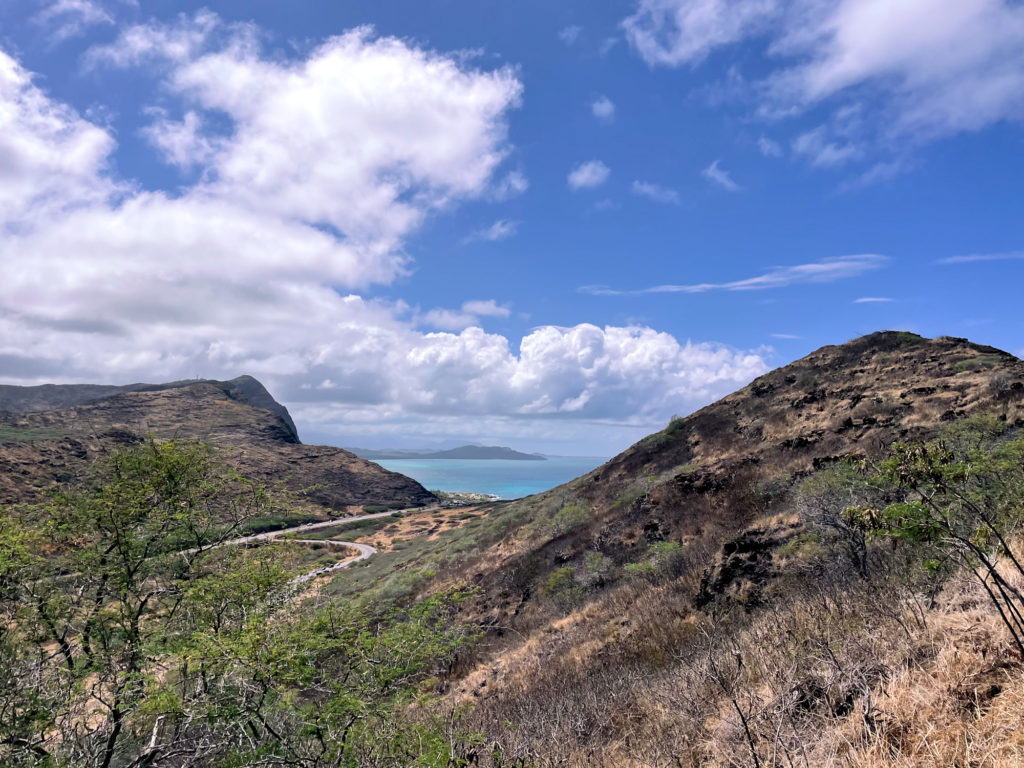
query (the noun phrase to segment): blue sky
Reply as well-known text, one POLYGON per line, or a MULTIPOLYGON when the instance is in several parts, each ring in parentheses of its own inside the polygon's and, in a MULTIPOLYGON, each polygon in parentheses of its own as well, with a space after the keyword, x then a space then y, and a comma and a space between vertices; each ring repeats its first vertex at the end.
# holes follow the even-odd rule
POLYGON ((445 1, 136 3, 126 0, 9 0, 0 7, 0 256, 6 277, 0 289, 0 380, 11 383, 257 376, 293 411, 305 439, 374 447, 496 442, 530 450, 610 455, 664 423, 816 348, 884 328, 967 337, 1019 353, 1024 349, 1019 297, 1024 265, 1024 7, 1007 0, 632 0, 622 3, 445 1))

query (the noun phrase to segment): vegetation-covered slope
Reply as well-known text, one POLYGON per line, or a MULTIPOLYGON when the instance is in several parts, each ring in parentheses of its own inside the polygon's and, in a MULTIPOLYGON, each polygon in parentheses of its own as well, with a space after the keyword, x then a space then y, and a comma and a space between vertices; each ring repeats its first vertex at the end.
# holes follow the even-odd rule
MULTIPOLYGON (((943 654, 959 657, 958 671, 971 676, 949 696, 985 698, 991 679, 1011 677, 998 724, 983 738, 976 720, 989 704, 957 722, 972 738, 997 744, 987 765, 1014 765, 1024 754, 1008 733, 1024 723, 1009 703, 1024 698, 1019 660, 985 589, 961 569, 966 562, 907 538, 890 545, 842 518, 850 505, 881 510, 915 495, 879 468, 894 445, 961 433, 987 456, 1019 434, 1024 421, 1024 363, 1004 352, 958 339, 926 339, 906 333, 880 333, 814 352, 647 438, 593 472, 551 492, 499 507, 476 529, 479 556, 460 558, 445 575, 478 586, 472 616, 492 628, 476 659, 466 658, 452 700, 474 704, 474 722, 505 754, 552 765, 873 765, 866 756, 900 752, 914 737, 881 728, 882 711, 895 728, 915 728, 878 699, 918 694, 890 688, 914 679, 933 686, 953 675, 943 654), (811 748, 823 729, 833 729, 821 752, 811 748), (968 649, 955 634, 974 623, 968 649)), ((934 765, 919 749, 908 765, 934 765)), ((941 754, 961 759, 964 740, 941 754)), ((1016 536, 1018 520, 1010 510, 1006 529, 1016 536)), ((955 461, 981 461, 964 449, 955 461)), ((1024 472, 1019 456, 1008 465, 1024 472)))
MULTIPOLYGON (((298 541, 235 556, 211 547, 184 561, 158 545, 164 526, 187 539, 208 509, 177 488, 151 511, 151 486, 110 481, 39 511, 0 516, 0 598, 7 613, 0 629, 0 673, 12 683, 0 715, 0 753, 22 765, 199 766, 465 766, 792 767, 967 766, 1010 768, 1024 763, 1024 363, 1011 355, 964 341, 883 332, 817 352, 650 436, 588 475, 537 497, 446 513, 426 511, 340 532, 381 551, 338 576, 294 589, 286 566, 298 541), (118 716, 108 704, 110 685, 118 685, 125 703, 118 716), (113 507, 130 535, 111 535, 113 507)), ((157 469, 177 456, 156 452, 157 469)))
POLYGON ((433 496, 411 478, 385 470, 340 448, 302 445, 288 412, 253 377, 243 376, 227 382, 200 380, 158 385, 133 385, 123 388, 101 388, 89 386, 6 388, 0 394, 11 412, 0 413, 0 502, 39 501, 44 490, 80 477, 89 463, 114 448, 139 441, 147 433, 159 439, 199 440, 223 451, 224 458, 251 479, 284 485, 303 494, 312 503, 336 510, 369 503, 398 503, 411 506, 433 501, 433 496))

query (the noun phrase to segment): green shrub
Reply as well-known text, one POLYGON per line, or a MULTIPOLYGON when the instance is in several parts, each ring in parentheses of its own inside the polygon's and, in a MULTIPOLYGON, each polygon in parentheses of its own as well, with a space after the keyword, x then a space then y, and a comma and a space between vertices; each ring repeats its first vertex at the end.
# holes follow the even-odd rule
POLYGON ((605 583, 611 579, 614 571, 614 563, 607 557, 601 553, 595 551, 587 553, 584 560, 583 569, 583 578, 584 586, 591 587, 602 587, 605 583))
POLYGON ((629 578, 645 578, 653 580, 675 575, 683 562, 685 549, 680 543, 669 541, 660 541, 650 545, 647 558, 642 561, 625 565, 624 571, 629 578))
POLYGON ((580 504, 571 503, 564 506, 553 515, 548 526, 548 533, 554 537, 559 536, 589 521, 591 516, 588 508, 580 504))
POLYGON ((625 565, 624 572, 628 578, 648 578, 653 576, 655 571, 653 563, 649 561, 640 561, 642 562, 629 563, 625 565))
POLYGON ((579 601, 583 591, 575 578, 574 568, 570 566, 564 566, 557 569, 550 574, 542 589, 543 593, 553 598, 560 607, 567 608, 579 601))

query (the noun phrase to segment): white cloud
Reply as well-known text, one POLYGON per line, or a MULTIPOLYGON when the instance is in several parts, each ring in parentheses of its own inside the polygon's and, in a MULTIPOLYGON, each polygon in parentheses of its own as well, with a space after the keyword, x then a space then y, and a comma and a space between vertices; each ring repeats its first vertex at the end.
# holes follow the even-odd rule
POLYGON ((491 196, 494 200, 503 201, 524 193, 529 188, 529 182, 525 175, 520 171, 511 171, 492 187, 491 196))
POLYGON ((622 23, 628 40, 649 65, 675 66, 700 63, 715 48, 739 41, 758 29, 773 17, 778 7, 777 0, 640 0, 636 12, 622 23))
POLYGON ((51 28, 51 37, 58 42, 84 33, 86 28, 99 24, 113 24, 115 20, 111 13, 95 0, 56 0, 48 3, 35 17, 35 22, 51 28))
POLYGON ((731 192, 736 192, 742 189, 732 178, 728 172, 720 167, 720 160, 717 159, 702 171, 702 176, 724 189, 731 192))
POLYGON ((889 303, 894 301, 894 299, 885 297, 860 297, 862 298, 855 299, 853 303, 859 304, 874 303, 889 303))
POLYGON ((801 338, 800 336, 791 334, 779 333, 774 333, 770 334, 772 338, 783 340, 796 340, 801 338))
POLYGON ((0 166, 0 233, 5 225, 25 226, 27 222, 58 212, 72 206, 102 201, 115 192, 115 185, 103 174, 115 142, 106 131, 84 120, 66 106, 53 102, 33 83, 30 75, 13 59, 0 49, 0 166))
POLYGON ((676 190, 652 183, 635 180, 632 185, 631 189, 634 194, 650 199, 657 202, 677 205, 681 205, 681 198, 676 190))
POLYGON ((560 30, 559 35, 559 39, 568 46, 572 46, 577 41, 582 31, 582 27, 575 25, 569 25, 560 30))
POLYGON ((599 186, 605 182, 610 174, 610 169, 598 159, 579 163, 570 172, 567 179, 569 186, 574 189, 592 188, 599 186))
POLYGON ((783 156, 783 151, 781 145, 777 142, 762 135, 758 140, 758 148, 761 154, 766 157, 773 157, 777 158, 783 156))
POLYGON ((967 263, 1024 259, 1024 251, 1013 252, 982 254, 975 254, 961 255, 939 259, 936 263, 945 264, 967 263))
POLYGON ((165 110, 154 109, 150 111, 154 119, 150 125, 143 129, 143 133, 150 142, 162 152, 164 160, 168 163, 185 169, 208 164, 213 160, 219 149, 223 149, 223 142, 216 137, 210 136, 203 131, 203 121, 201 116, 193 110, 188 110, 180 121, 169 119, 165 110))
POLYGON ((1002 120, 1024 120, 1024 6, 1009 0, 839 0, 830 3, 819 0, 640 0, 635 13, 623 22, 633 48, 652 66, 698 65, 713 51, 744 41, 765 42, 764 50, 777 65, 760 86, 763 113, 787 116, 831 99, 854 104, 865 87, 876 97, 872 131, 882 136, 909 135, 921 140, 980 128, 1002 120))
POLYGON ((879 268, 887 264, 887 257, 876 254, 860 254, 822 259, 816 262, 784 267, 776 267, 762 275, 724 283, 669 284, 636 290, 621 290, 600 286, 586 286, 579 288, 581 292, 597 295, 618 295, 664 293, 701 293, 718 290, 734 291, 761 290, 785 287, 796 284, 823 283, 854 277, 879 268))
POLYGON ((505 219, 501 219, 488 226, 473 232, 463 239, 463 244, 469 244, 475 242, 492 242, 508 238, 516 234, 518 227, 518 222, 505 219))
MULTIPOLYGON (((156 25, 128 28, 115 43, 91 53, 92 60, 121 65, 158 58, 170 67, 164 85, 192 106, 179 123, 161 115, 146 133, 175 165, 200 165, 209 180, 189 191, 189 198, 224 201, 251 214, 271 216, 340 233, 344 248, 360 269, 343 266, 336 276, 345 286, 387 281, 403 271, 406 260, 401 244, 431 211, 443 209, 458 199, 489 194, 494 172, 507 153, 505 114, 518 103, 522 86, 509 67, 489 72, 461 69, 457 60, 412 47, 394 38, 375 38, 370 28, 359 28, 326 41, 302 60, 287 63, 262 57, 254 28, 223 27, 214 14, 203 12, 168 27, 156 25), (203 113, 227 114, 233 124, 229 136, 204 131, 203 113)), ((506 177, 505 187, 509 193, 526 185, 521 175, 506 177)))
MULTIPOLYGON (((393 281, 406 266, 405 242, 423 219, 465 198, 488 198, 506 148, 505 121, 522 88, 510 70, 464 70, 451 58, 360 30, 327 41, 298 62, 269 58, 235 38, 174 54, 161 68, 165 89, 186 101, 177 133, 168 114, 157 114, 150 137, 170 161, 197 164, 203 174, 175 196, 112 181, 105 173, 114 138, 38 89, 14 59, 0 54, 0 150, 7 172, 0 177, 0 264, 0 353, 5 381, 160 381, 197 375, 224 378, 247 372, 262 378, 293 410, 301 425, 317 418, 319 434, 425 434, 433 430, 467 429, 468 414, 496 430, 543 432, 545 420, 571 418, 608 440, 609 423, 637 430, 723 394, 767 369, 763 354, 707 343, 680 343, 670 335, 639 327, 539 327, 515 344, 463 320, 508 317, 510 310, 493 299, 466 301, 460 309, 432 317, 461 332, 422 333, 404 303, 366 300, 341 288, 393 281), (220 112, 221 133, 212 134, 202 118, 210 111, 220 112)), ((148 37, 166 41, 169 32, 152 28, 148 37)))
POLYGON ((615 104, 606 96, 602 95, 596 99, 591 103, 591 109, 594 116, 600 120, 609 121, 613 120, 615 115, 615 104))
POLYGON ((862 151, 857 147, 849 143, 842 144, 826 139, 826 130, 823 126, 800 135, 793 141, 792 146, 794 153, 808 157, 812 165, 816 167, 836 167, 861 157, 862 151))
POLYGON ((479 316, 497 317, 506 318, 510 316, 511 311, 508 307, 500 305, 493 299, 487 300, 473 300, 463 303, 462 310, 479 316))
POLYGON ((443 330, 459 331, 472 327, 480 327, 482 317, 508 318, 512 311, 507 306, 499 305, 494 299, 489 300, 472 300, 463 303, 460 310, 454 310, 439 308, 431 310, 424 314, 420 324, 443 330))
POLYGON ((116 40, 108 45, 94 46, 87 51, 84 58, 87 66, 107 65, 121 67, 137 65, 143 62, 186 62, 196 57, 218 31, 226 31, 233 36, 232 43, 236 48, 252 48, 256 43, 256 28, 246 25, 225 25, 217 14, 204 9, 191 16, 181 13, 172 24, 147 24, 135 25, 122 30, 116 40))

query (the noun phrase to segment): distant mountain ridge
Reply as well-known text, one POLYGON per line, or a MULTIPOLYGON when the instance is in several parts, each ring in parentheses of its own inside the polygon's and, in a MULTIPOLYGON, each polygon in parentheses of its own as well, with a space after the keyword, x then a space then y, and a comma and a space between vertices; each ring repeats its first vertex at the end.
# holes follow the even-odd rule
POLYGON ((125 385, 68 384, 63 385, 51 384, 32 386, 0 385, 0 411, 20 414, 42 412, 83 405, 120 394, 132 392, 150 392, 187 387, 202 383, 218 387, 230 398, 271 412, 280 418, 296 443, 300 442, 295 424, 286 408, 275 400, 261 383, 250 375, 243 375, 231 380, 221 381, 206 379, 188 379, 159 384, 136 383, 125 385))
POLYGON ((205 380, 175 381, 168 384, 6 386, 0 387, 0 503, 33 502, 43 499, 49 489, 81 477, 91 462, 121 445, 139 442, 148 434, 159 440, 178 439, 204 441, 218 449, 226 461, 248 477, 263 482, 283 485, 310 503, 333 510, 372 503, 397 503, 414 506, 430 503, 436 498, 413 479, 385 469, 338 447, 303 445, 287 409, 275 400, 260 382, 249 375, 227 381, 205 380))
POLYGON ((466 445, 451 449, 436 451, 404 450, 400 449, 386 449, 378 450, 354 448, 348 449, 361 458, 372 460, 406 459, 429 460, 458 459, 481 460, 493 460, 500 459, 507 460, 544 461, 548 458, 538 453, 523 453, 507 447, 493 446, 466 445))

